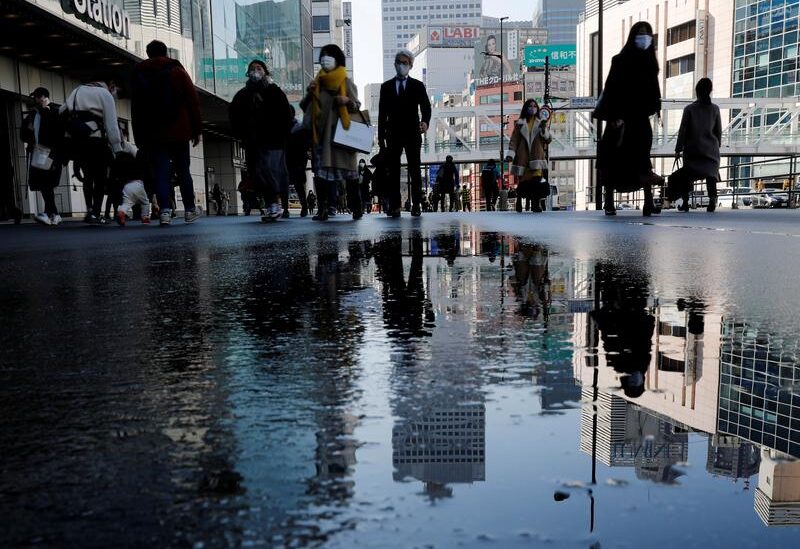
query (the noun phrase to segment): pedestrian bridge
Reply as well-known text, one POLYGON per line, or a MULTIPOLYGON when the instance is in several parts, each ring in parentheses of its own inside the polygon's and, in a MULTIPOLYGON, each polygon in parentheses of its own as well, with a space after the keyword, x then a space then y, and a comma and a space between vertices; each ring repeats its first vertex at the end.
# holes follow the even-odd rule
MULTIPOLYGON (((800 153, 800 100, 785 98, 726 98, 713 100, 721 109, 723 128, 721 154, 728 157, 743 156, 789 156, 800 153)), ((499 129, 500 105, 485 105, 435 108, 422 152, 422 164, 442 163, 447 155, 452 155, 456 162, 479 162, 498 157, 500 148, 499 129)), ((551 129, 554 137, 549 149, 550 160, 595 159, 597 138, 595 121, 591 117, 593 101, 579 100, 562 100, 553 103, 554 114, 551 129)), ((683 109, 695 99, 665 99, 662 103, 662 118, 652 117, 653 137, 652 157, 673 157, 683 109)), ((518 116, 516 105, 512 110, 505 108, 506 124, 513 124, 518 116)), ((508 152, 508 138, 503 149, 508 152)))

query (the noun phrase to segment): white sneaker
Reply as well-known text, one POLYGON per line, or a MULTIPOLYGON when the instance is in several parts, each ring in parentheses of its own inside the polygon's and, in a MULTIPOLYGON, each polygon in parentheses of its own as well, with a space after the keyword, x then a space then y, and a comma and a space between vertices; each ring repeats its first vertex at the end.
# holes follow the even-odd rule
POLYGON ((274 203, 269 206, 267 215, 271 218, 276 219, 282 215, 283 211, 282 207, 278 203, 274 203))
POLYGON ((33 219, 38 223, 49 226, 50 224, 51 226, 51 221, 48 215, 44 213, 39 213, 35 215, 34 215, 33 219))
POLYGON ((171 224, 172 217, 170 211, 166 211, 162 210, 159 217, 160 225, 163 226, 167 226, 171 224))
POLYGON ((59 225, 62 221, 62 217, 58 214, 53 214, 50 218, 51 225, 55 226, 59 225))
POLYGON ((185 223, 189 224, 195 222, 200 216, 200 212, 196 209, 194 210, 185 212, 184 219, 185 223))

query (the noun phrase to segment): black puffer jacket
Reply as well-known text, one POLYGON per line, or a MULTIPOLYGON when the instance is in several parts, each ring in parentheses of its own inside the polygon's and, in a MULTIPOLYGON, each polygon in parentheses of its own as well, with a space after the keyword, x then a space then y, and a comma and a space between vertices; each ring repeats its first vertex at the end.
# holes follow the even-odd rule
POLYGON ((246 147, 256 147, 270 150, 285 149, 294 120, 292 115, 291 106, 283 91, 277 85, 263 81, 256 83, 249 82, 235 95, 229 108, 229 117, 236 137, 243 141, 246 147))

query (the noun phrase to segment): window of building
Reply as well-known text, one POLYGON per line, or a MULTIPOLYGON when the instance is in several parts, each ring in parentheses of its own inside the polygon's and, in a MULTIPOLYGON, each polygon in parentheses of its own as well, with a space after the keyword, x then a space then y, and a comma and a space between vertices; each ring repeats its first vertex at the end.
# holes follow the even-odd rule
POLYGON ((677 76, 691 72, 693 72, 695 68, 695 54, 691 54, 686 56, 668 61, 667 68, 667 78, 677 76))
POLYGON ((330 30, 330 16, 326 15, 319 16, 312 16, 312 28, 314 32, 322 32, 330 30))
POLYGON ((667 34, 667 46, 669 46, 688 40, 695 38, 696 34, 696 21, 692 20, 683 24, 668 29, 667 34))

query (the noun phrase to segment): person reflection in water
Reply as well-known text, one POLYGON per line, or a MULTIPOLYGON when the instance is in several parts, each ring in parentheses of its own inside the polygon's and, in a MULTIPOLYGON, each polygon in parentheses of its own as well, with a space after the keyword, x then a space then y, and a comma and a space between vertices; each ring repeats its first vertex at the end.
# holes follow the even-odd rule
POLYGON ((417 234, 409 238, 411 261, 408 282, 404 281, 404 271, 402 254, 403 240, 400 236, 392 236, 377 243, 374 247, 374 254, 377 270, 377 276, 383 287, 383 311, 385 323, 389 329, 390 336, 422 337, 430 336, 435 318, 430 300, 426 296, 423 281, 423 241, 421 235, 417 234))
POLYGON ((590 314, 597 324, 603 344, 607 365, 622 375, 620 382, 625 395, 631 398, 636 398, 642 395, 645 389, 645 374, 650 366, 652 340, 655 324, 655 318, 647 308, 648 290, 648 279, 646 274, 638 270, 624 268, 617 265, 599 263, 596 269, 596 290, 599 294, 600 307, 590 314))
POLYGON ((521 303, 521 315, 537 320, 541 317, 544 321, 548 320, 550 297, 550 283, 548 271, 548 251, 542 245, 519 243, 517 254, 513 258, 514 277, 512 287, 521 303))

